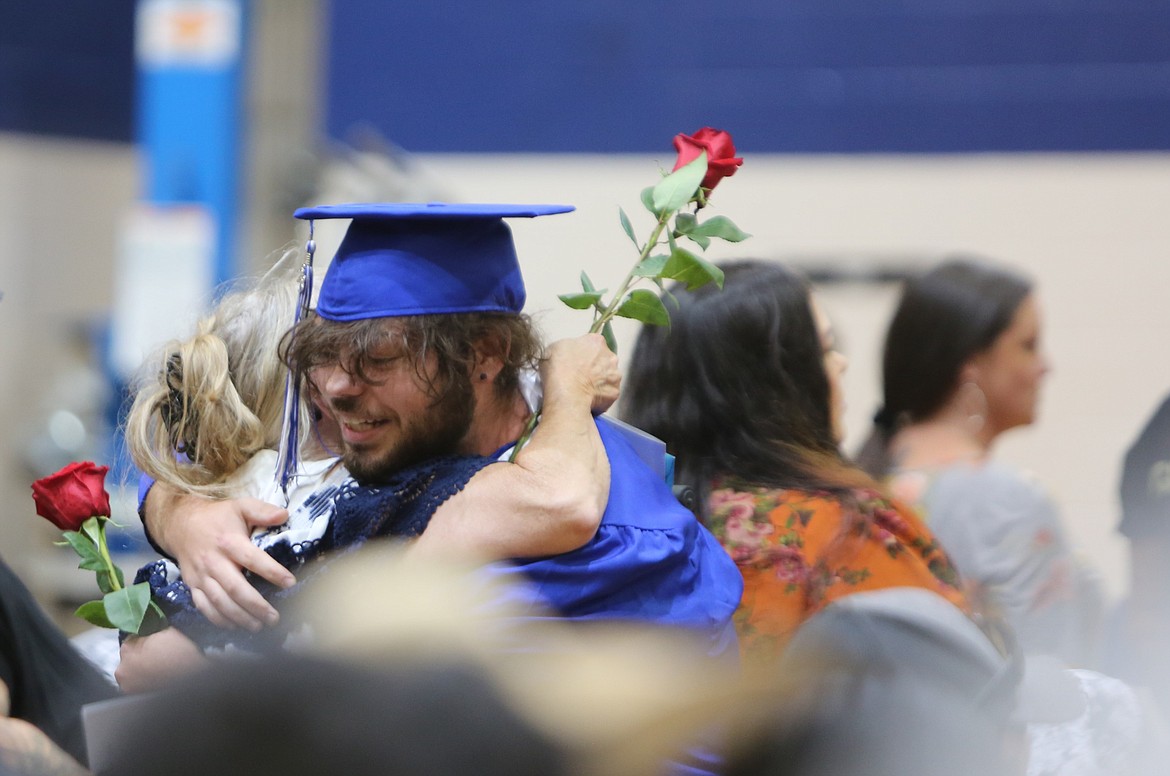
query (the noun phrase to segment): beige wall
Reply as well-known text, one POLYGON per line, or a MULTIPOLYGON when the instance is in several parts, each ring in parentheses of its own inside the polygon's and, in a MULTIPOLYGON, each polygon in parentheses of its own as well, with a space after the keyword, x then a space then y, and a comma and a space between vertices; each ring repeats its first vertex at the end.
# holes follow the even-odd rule
POLYGON ((54 535, 35 515, 29 489, 31 477, 22 460, 34 435, 44 428, 44 422, 61 398, 60 392, 80 383, 69 377, 86 356, 76 348, 78 327, 100 322, 107 316, 113 292, 112 273, 118 224, 137 187, 134 149, 123 144, 83 143, 0 135, 0 234, 4 239, 0 257, 0 332, 0 479, 0 554, 39 591, 44 587, 43 560, 51 554, 54 535))
MULTIPOLYGON (((1163 333, 1170 329, 1166 290, 1170 285, 1170 222, 1162 212, 1170 197, 1170 155, 897 157, 754 157, 748 148, 742 171, 716 191, 712 212, 731 216, 755 237, 743 245, 711 248, 715 258, 748 255, 822 263, 844 257, 849 264, 926 262, 955 248, 976 251, 1014 264, 1036 277, 1047 320, 1047 347, 1056 368, 1047 386, 1041 423, 1004 439, 1001 455, 1036 471, 1063 506, 1074 536, 1099 565, 1114 596, 1124 589, 1126 548, 1114 535, 1118 465, 1123 449, 1170 383, 1170 360, 1162 356, 1163 333)), ((22 573, 35 577, 51 534, 35 529, 26 474, 19 464, 24 424, 38 412, 66 340, 68 323, 105 314, 110 300, 117 221, 137 193, 135 154, 125 146, 69 143, 0 135, 0 231, 5 238, 0 258, 0 323, 6 336, 0 339, 0 497, 7 508, 0 522, 0 551, 22 573)), ((555 294, 576 289, 578 273, 585 267, 599 286, 616 285, 634 254, 618 223, 617 206, 624 207, 641 235, 649 227, 637 195, 674 156, 659 157, 423 157, 416 160, 440 196, 468 201, 565 201, 580 207, 575 214, 519 223, 514 227, 529 285, 529 306, 551 338, 585 329, 588 316, 558 307, 555 294)), ((826 288, 825 297, 849 354, 850 447, 857 443, 876 404, 876 353, 893 298, 893 289, 857 285, 826 288)), ((296 233, 290 219, 286 234, 273 234, 272 250, 296 233)), ((618 334, 628 350, 634 328, 622 325, 618 334)))

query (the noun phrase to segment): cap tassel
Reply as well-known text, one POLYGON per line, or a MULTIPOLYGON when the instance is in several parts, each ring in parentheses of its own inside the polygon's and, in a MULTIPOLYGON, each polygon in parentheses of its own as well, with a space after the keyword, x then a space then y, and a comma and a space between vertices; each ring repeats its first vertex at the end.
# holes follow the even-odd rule
MULTIPOLYGON (((276 471, 276 477, 287 502, 289 485, 295 477, 299 467, 300 405, 301 382, 290 372, 286 377, 284 417, 276 471)), ((314 232, 314 222, 309 220, 309 236, 306 247, 306 256, 303 264, 294 322, 299 323, 309 311, 313 282, 313 259, 315 251, 314 232)))

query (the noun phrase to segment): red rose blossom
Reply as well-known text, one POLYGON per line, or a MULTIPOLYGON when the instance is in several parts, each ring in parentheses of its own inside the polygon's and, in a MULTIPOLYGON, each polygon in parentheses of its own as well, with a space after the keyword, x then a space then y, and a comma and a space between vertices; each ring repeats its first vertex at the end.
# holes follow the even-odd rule
POLYGON ((732 176, 743 162, 742 158, 735 157, 736 150, 730 134, 710 127, 703 127, 692 135, 679 134, 672 140, 679 155, 674 170, 677 170, 698 157, 702 151, 707 151, 708 171, 701 184, 704 189, 711 190, 724 178, 732 176))
POLYGON ((36 481, 31 485, 37 514, 45 518, 64 531, 78 531, 87 518, 95 516, 109 517, 110 513, 109 496, 103 483, 109 467, 97 465, 91 462, 73 462, 54 474, 36 481))

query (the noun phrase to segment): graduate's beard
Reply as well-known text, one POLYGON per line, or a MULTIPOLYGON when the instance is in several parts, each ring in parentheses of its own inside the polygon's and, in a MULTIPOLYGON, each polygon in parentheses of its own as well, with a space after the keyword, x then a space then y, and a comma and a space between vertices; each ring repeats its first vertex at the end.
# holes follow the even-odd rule
POLYGON ((456 377, 440 399, 425 411, 414 416, 401 419, 401 431, 398 438, 390 449, 383 451, 356 449, 346 445, 343 451, 342 460, 352 477, 362 484, 374 485, 385 482, 398 472, 425 461, 454 454, 470 429, 477 404, 469 376, 460 375, 456 377))

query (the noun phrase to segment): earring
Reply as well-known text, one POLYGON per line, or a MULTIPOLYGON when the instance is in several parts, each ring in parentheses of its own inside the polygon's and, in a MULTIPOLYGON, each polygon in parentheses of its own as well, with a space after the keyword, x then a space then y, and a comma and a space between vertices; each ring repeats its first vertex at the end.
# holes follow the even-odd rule
POLYGON ((967 416, 965 422, 970 433, 975 434, 979 433, 985 424, 988 407, 986 397, 981 388, 974 381, 969 381, 960 386, 962 406, 967 416))
POLYGON ((486 381, 488 377, 487 373, 485 373, 481 372, 479 376, 480 381, 486 381))

